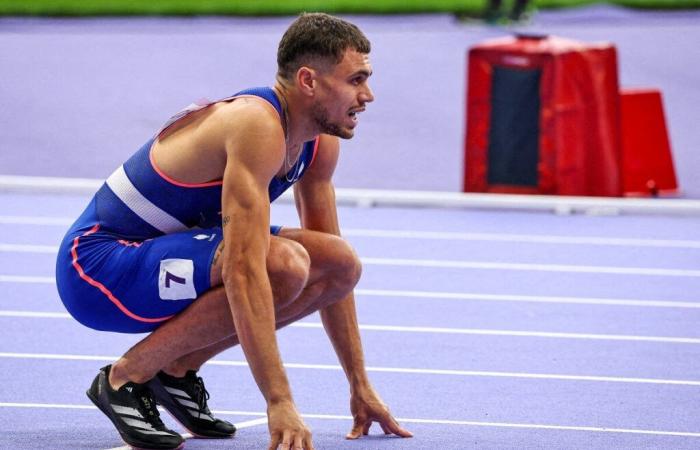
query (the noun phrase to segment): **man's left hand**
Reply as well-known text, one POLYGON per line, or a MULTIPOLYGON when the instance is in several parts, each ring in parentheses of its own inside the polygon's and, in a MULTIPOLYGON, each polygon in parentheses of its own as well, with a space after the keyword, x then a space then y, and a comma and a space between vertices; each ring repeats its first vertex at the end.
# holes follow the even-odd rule
POLYGON ((346 436, 347 439, 358 439, 363 435, 367 435, 373 422, 378 422, 386 435, 393 434, 402 437, 413 437, 412 433, 401 427, 391 414, 388 408, 379 397, 372 387, 368 387, 362 392, 354 392, 351 396, 351 410, 354 420, 353 428, 346 436))

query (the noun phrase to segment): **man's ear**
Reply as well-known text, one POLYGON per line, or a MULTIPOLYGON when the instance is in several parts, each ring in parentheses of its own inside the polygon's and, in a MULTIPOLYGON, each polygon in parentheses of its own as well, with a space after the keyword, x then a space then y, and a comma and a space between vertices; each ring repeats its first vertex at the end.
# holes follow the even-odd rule
POLYGON ((297 72, 296 77, 296 82, 299 89, 301 93, 308 96, 312 96, 315 94, 315 90, 317 82, 316 78, 317 74, 315 70, 306 66, 302 66, 297 72))

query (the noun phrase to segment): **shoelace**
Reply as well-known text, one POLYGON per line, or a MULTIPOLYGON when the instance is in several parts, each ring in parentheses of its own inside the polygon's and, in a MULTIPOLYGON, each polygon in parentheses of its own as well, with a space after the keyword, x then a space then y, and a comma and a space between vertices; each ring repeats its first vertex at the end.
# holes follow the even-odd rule
POLYGON ((150 389, 144 389, 138 393, 139 404, 139 408, 138 408, 146 420, 156 429, 163 427, 165 426, 160 418, 160 414, 156 406, 154 395, 150 389))
POLYGON ((208 391, 204 387, 203 379, 201 377, 197 377, 194 381, 194 389, 195 399, 197 404, 199 408, 199 415, 203 414, 210 414, 207 404, 207 400, 209 399, 209 395, 208 391))

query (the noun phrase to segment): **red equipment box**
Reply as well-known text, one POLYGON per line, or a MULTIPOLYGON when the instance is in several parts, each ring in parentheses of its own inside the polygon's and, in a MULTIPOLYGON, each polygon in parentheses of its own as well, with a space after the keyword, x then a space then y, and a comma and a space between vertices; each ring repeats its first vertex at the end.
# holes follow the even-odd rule
POLYGON ((610 44, 586 44, 557 37, 520 35, 486 42, 470 49, 468 67, 467 125, 464 192, 493 192, 601 196, 619 196, 623 193, 620 124, 620 107, 616 49, 610 44))
POLYGON ((663 108, 661 92, 655 89, 622 89, 621 94, 621 112, 623 185, 624 195, 629 196, 652 196, 678 193, 678 188, 663 108))

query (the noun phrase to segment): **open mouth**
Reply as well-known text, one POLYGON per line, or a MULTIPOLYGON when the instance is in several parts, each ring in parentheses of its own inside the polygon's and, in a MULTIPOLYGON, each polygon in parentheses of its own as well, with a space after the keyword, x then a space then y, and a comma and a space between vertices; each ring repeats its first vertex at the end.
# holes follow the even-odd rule
POLYGON ((364 108, 361 109, 353 110, 348 113, 348 116, 355 122, 357 122, 359 114, 365 110, 364 108))

